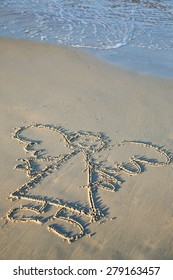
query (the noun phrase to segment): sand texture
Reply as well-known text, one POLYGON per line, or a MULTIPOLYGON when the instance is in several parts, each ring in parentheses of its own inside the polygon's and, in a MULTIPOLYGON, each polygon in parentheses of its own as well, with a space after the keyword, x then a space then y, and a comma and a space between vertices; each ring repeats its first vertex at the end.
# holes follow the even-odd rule
POLYGON ((100 61, 85 53, 67 48, 39 43, 0 38, 0 127, 1 131, 0 146, 1 159, 0 164, 1 183, 0 188, 0 259, 173 259, 173 139, 173 128, 172 124, 173 114, 173 81, 128 71, 100 61))

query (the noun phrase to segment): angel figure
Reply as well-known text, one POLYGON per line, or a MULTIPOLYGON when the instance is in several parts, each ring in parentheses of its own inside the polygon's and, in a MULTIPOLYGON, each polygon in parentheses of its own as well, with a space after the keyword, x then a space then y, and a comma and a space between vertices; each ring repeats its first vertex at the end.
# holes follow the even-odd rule
POLYGON ((167 165, 171 162, 172 156, 166 151, 152 144, 138 141, 123 141, 119 143, 111 145, 107 136, 102 133, 86 132, 87 131, 70 132, 66 130, 61 126, 56 127, 52 125, 35 124, 16 128, 13 138, 23 145, 27 157, 19 159, 16 169, 25 171, 28 178, 28 181, 9 194, 10 200, 20 200, 28 203, 9 210, 6 216, 8 221, 17 222, 35 222, 42 225, 47 224, 47 229, 70 243, 86 235, 90 236, 87 228, 89 224, 100 221, 106 214, 102 208, 98 191, 100 189, 107 191, 116 192, 123 182, 122 175, 127 174, 131 176, 139 174, 143 172, 146 165, 156 166, 157 167, 167 165), (134 155, 133 147, 134 146, 146 150, 156 153, 165 158, 165 161, 159 161, 152 158, 134 155), (117 163, 118 155, 117 151, 121 148, 126 149, 126 153, 120 153, 120 157, 124 154, 128 154, 131 149, 133 156, 128 159, 123 163, 117 163), (104 163, 100 160, 95 160, 101 156, 104 163), (30 140, 37 138, 43 140, 30 140))
MULTIPOLYGON (((94 163, 93 158, 93 154, 98 153, 107 147, 109 142, 106 136, 100 133, 86 132, 82 131, 76 132, 68 132, 62 126, 56 127, 49 125, 35 124, 17 128, 13 134, 13 138, 23 145, 27 157, 19 159, 20 163, 15 168, 25 171, 28 178, 28 181, 9 194, 10 200, 21 200, 29 203, 10 210, 7 214, 7 219, 14 222, 27 222, 29 221, 41 224, 55 222, 47 226, 47 229, 70 243, 78 239, 87 234, 87 229, 82 219, 87 219, 89 223, 97 221, 102 218, 103 214, 97 205, 97 198, 95 194, 98 184, 94 178, 97 167, 94 163), (82 165, 85 181, 82 186, 78 186, 80 190, 80 196, 85 197, 86 203, 78 201, 70 200, 73 196, 74 189, 68 186, 69 181, 66 177, 66 186, 61 179, 62 173, 66 174, 70 168, 74 165, 76 160, 81 160, 76 164, 80 170, 82 165), (43 143, 47 140, 45 136, 48 132, 53 134, 58 145, 53 149, 53 155, 48 152, 45 148, 43 143), (75 226, 78 232, 74 234, 68 231, 64 227, 57 224, 58 221, 75 226), (44 131, 44 141, 36 140, 31 140, 38 130, 39 134, 44 131), (45 213, 49 212, 52 207, 55 211, 45 219, 45 213), (60 153, 59 147, 60 145, 64 153, 60 153), (51 191, 53 191, 54 196, 50 196, 51 191), (30 213, 30 216, 20 213, 26 213, 30 213)), ((49 148, 51 149, 52 142, 49 142, 49 148)), ((72 180, 75 181, 75 174, 72 180)), ((76 169, 76 173, 79 171, 76 169)))

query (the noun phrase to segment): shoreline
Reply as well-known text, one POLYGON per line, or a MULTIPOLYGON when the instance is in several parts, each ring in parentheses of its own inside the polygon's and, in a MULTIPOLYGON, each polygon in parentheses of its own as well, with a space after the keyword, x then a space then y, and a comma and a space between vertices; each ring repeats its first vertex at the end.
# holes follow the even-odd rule
POLYGON ((172 94, 173 80, 128 70, 112 65, 85 52, 71 48, 24 40, 0 38, 0 70, 1 82, 0 87, 1 101, 0 106, 1 116, 0 120, 1 134, 0 144, 1 148, 1 173, 2 183, 0 189, 1 193, 0 248, 0 259, 68 259, 72 260, 125 259, 172 259, 173 254, 172 219, 173 204, 172 173, 173 163, 172 159, 173 151, 172 110, 173 98, 172 94))
POLYGON ((146 75, 150 75, 154 77, 159 78, 173 79, 173 68, 171 62, 173 59, 173 55, 171 51, 167 50, 160 50, 156 51, 148 49, 141 48, 130 46, 123 46, 119 48, 110 50, 90 49, 83 47, 77 47, 67 46, 50 42, 45 42, 28 38, 24 39, 22 38, 10 37, 0 37, 5 39, 21 41, 32 42, 55 46, 70 49, 74 49, 74 51, 81 52, 88 54, 97 60, 101 60, 105 64, 107 63, 116 67, 122 68, 124 70, 138 73, 146 75), (160 53, 163 55, 160 57, 160 53))
POLYGON ((101 50, 94 51, 92 50, 88 50, 89 53, 93 53, 99 58, 103 59, 107 62, 116 66, 119 66, 130 71, 140 72, 141 73, 151 75, 157 77, 164 78, 173 79, 173 69, 172 65, 173 59, 173 52, 170 50, 154 50, 129 46, 125 46, 114 50, 101 51, 101 50))

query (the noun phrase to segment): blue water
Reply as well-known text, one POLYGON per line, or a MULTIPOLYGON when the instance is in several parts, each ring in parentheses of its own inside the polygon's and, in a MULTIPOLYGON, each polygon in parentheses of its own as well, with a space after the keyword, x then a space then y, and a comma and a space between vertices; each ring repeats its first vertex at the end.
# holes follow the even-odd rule
POLYGON ((61 44, 78 48, 83 48, 91 52, 96 55, 103 57, 110 61, 124 66, 142 71, 151 72, 160 75, 173 77, 173 0, 72 0, 0 0, 0 36, 18 38, 30 39, 57 44, 61 44))

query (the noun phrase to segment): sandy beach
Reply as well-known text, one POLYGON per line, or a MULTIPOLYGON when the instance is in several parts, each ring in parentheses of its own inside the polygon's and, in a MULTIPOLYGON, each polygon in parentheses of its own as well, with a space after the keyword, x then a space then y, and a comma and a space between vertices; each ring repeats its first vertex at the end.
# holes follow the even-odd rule
POLYGON ((160 78, 125 70, 97 59, 84 52, 65 47, 27 41, 0 38, 0 127, 1 131, 0 144, 0 173, 1 177, 0 192, 0 259, 82 259, 90 260, 105 259, 173 259, 173 188, 172 184, 173 174, 173 129, 172 125, 173 113, 173 79, 160 78))

